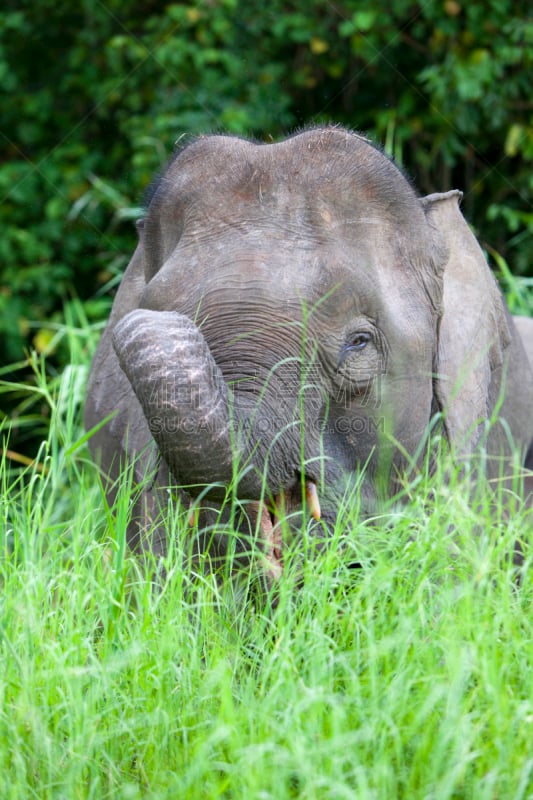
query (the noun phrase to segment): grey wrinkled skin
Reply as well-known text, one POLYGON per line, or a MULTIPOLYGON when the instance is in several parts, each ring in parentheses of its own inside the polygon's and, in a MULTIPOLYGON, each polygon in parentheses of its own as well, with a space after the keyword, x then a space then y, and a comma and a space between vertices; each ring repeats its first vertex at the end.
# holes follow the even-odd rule
MULTIPOLYGON (((393 493, 410 457, 423 458, 428 425, 436 413, 443 412, 443 433, 459 459, 485 448, 489 478, 511 473, 509 437, 525 453, 533 438, 533 375, 522 341, 477 242, 459 210, 460 191, 419 198, 400 170, 366 139, 337 127, 311 129, 277 144, 262 145, 226 136, 200 137, 177 154, 156 186, 139 233, 139 243, 123 279, 91 369, 85 420, 88 429, 114 415, 91 439, 91 447, 108 480, 110 502, 122 464, 133 464, 135 482, 140 486, 128 532, 130 546, 164 553, 166 532, 161 518, 169 500, 169 486, 184 499, 199 494, 202 484, 210 484, 209 502, 220 503, 231 483, 243 502, 261 500, 265 481, 269 498, 283 496, 298 535, 304 480, 316 482, 322 503, 322 530, 330 528, 347 492, 366 474, 359 488, 363 506, 369 511, 383 494, 393 493), (487 424, 498 407, 498 419, 487 434, 487 424)), ((518 321, 531 355, 531 323, 518 321)))

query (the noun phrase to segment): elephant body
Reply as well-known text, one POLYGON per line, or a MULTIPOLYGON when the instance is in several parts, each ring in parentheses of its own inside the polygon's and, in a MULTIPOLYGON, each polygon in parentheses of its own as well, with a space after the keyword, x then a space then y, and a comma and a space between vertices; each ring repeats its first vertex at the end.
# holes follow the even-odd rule
POLYGON ((91 439, 91 446, 107 477, 111 502, 116 481, 124 464, 131 464, 140 487, 128 533, 130 545, 163 553, 169 487, 192 499, 201 492, 214 504, 221 503, 229 486, 248 508, 252 526, 266 537, 274 573, 281 564, 278 516, 288 512, 295 537, 304 517, 322 518, 321 530, 331 528, 343 497, 356 486, 364 508, 371 511, 382 494, 393 493, 404 470, 425 456, 429 422, 440 414, 444 436, 459 459, 484 449, 489 477, 499 478, 509 472, 512 447, 526 451, 533 438, 533 375, 520 337, 481 251, 459 210, 460 191, 420 198, 398 168, 365 138, 337 127, 310 129, 280 143, 264 145, 218 135, 199 138, 177 153, 154 188, 144 220, 139 224, 139 243, 124 276, 91 369, 85 422, 90 429, 110 417, 91 439))

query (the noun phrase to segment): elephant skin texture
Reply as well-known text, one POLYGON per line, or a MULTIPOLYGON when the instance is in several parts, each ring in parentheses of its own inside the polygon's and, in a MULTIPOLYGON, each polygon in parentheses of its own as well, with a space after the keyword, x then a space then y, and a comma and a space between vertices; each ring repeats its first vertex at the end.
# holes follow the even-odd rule
MULTIPOLYGON (((420 198, 398 168, 364 137, 335 126, 309 130, 272 145, 217 135, 198 138, 177 153, 155 185, 143 220, 138 224, 139 243, 124 276, 91 368, 86 409, 86 427, 100 426, 91 439, 91 448, 106 478, 110 503, 114 500, 118 475, 129 464, 138 487, 127 534, 131 547, 164 554, 166 543, 164 516, 170 497, 220 508, 229 487, 240 502, 249 531, 264 547, 272 576, 280 575, 287 536, 296 547, 304 525, 326 538, 347 496, 357 497, 363 511, 371 514, 381 497, 394 495, 407 469, 428 456, 430 421, 440 420, 442 435, 459 461, 484 451, 488 478, 511 477, 511 442, 525 454, 533 439, 533 373, 521 336, 532 359, 532 320, 513 321, 480 248, 461 213, 459 190, 420 198), (290 525, 278 523, 283 511, 290 525)), ((219 555, 224 553, 223 536, 206 536, 219 555)))

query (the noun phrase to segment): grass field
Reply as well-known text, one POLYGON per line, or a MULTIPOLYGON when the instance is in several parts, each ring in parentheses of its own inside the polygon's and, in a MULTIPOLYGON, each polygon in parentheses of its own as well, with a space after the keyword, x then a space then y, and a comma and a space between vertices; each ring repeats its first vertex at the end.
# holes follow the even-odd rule
POLYGON ((533 566, 531 551, 518 575, 508 558, 515 541, 533 529, 532 513, 519 508, 508 520, 500 507, 490 506, 482 487, 475 502, 464 482, 445 461, 436 477, 417 476, 408 488, 410 503, 392 504, 373 520, 352 519, 353 534, 341 529, 325 552, 312 555, 302 534, 304 562, 288 559, 274 608, 268 595, 245 596, 242 584, 195 574, 186 556, 193 533, 181 508, 168 510, 175 541, 166 561, 166 580, 155 590, 149 565, 143 567, 125 551, 124 533, 129 489, 126 478, 115 510, 106 510, 95 469, 91 466, 80 420, 89 333, 72 325, 57 334, 68 338, 73 364, 61 375, 50 379, 35 360, 36 387, 7 387, 21 394, 21 419, 32 420, 32 403, 46 404, 50 413, 50 432, 35 464, 13 470, 13 458, 4 457, 0 487, 2 536, 0 558, 0 798, 7 800, 94 798, 227 798, 282 799, 445 798, 506 799, 533 798, 533 566))

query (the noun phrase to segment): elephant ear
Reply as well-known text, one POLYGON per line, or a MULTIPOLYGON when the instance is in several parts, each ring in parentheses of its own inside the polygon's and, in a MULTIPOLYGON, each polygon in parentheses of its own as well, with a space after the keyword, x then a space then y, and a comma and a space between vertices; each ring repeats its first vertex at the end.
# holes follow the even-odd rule
POLYGON ((443 256, 442 273, 443 289, 436 355, 434 393, 438 406, 444 413, 444 422, 449 442, 457 451, 464 454, 471 453, 479 442, 484 429, 483 423, 491 416, 493 403, 497 400, 500 373, 505 349, 512 340, 502 296, 476 239, 470 230, 459 208, 462 192, 454 191, 429 195, 422 202, 437 252, 443 256), (498 388, 491 384, 495 371, 498 371, 498 388))
POLYGON ((157 516, 159 506, 167 502, 168 496, 158 488, 170 484, 168 468, 159 455, 141 407, 127 378, 120 366, 112 344, 112 332, 118 321, 138 306, 146 284, 144 270, 144 248, 142 238, 142 226, 138 225, 140 240, 126 271, 114 302, 111 314, 96 351, 89 374, 84 416, 85 426, 88 430, 96 428, 89 441, 90 448, 106 479, 106 492, 110 506, 114 503, 119 477, 126 465, 133 466, 133 482, 143 487, 133 504, 131 518, 127 533, 129 545, 134 549, 148 547, 153 552, 164 552, 164 530, 153 529, 150 543, 142 540, 143 531, 157 516))
MULTIPOLYGON (((128 266, 115 299, 111 314, 96 351, 89 374, 85 407, 85 427, 90 429, 108 418, 104 427, 99 428, 91 438, 90 447, 107 476, 118 476, 126 454, 131 461, 141 452, 148 453, 147 447, 152 439, 140 407, 127 378, 121 369, 112 345, 112 331, 117 322, 137 305, 145 286, 143 267, 143 245, 140 241, 128 266)), ((138 468, 144 469, 139 463, 138 468)))

